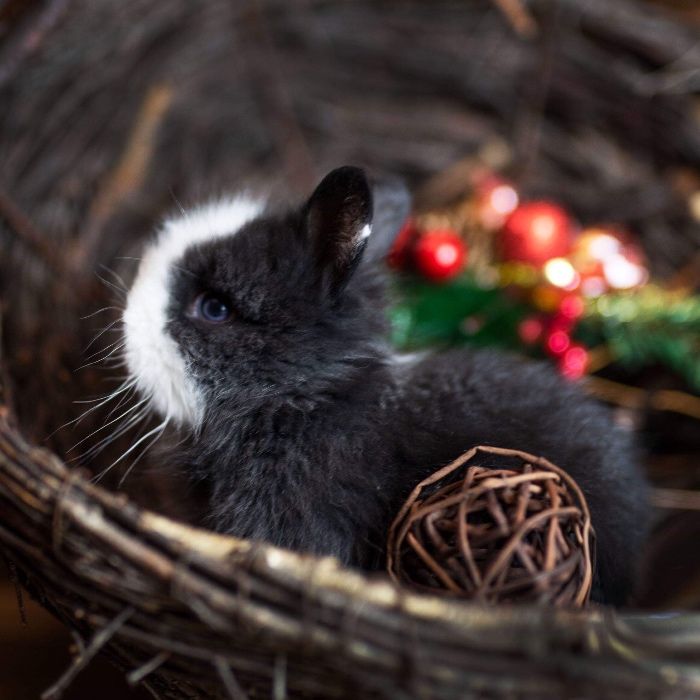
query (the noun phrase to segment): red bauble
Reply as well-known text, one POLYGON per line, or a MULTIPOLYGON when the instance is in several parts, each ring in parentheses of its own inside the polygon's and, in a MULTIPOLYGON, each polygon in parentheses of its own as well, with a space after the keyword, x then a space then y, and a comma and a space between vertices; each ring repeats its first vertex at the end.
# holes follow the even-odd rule
POLYGON ((550 329, 545 338, 545 348, 548 353, 556 357, 561 357, 568 351, 571 346, 571 338, 568 330, 557 326, 550 329))
POLYGON ((418 236, 418 232, 414 222, 411 218, 407 218, 402 227, 397 234, 387 257, 387 262, 389 266, 395 269, 402 269, 406 266, 410 258, 411 247, 414 240, 418 236))
POLYGON ((571 219, 561 207, 545 201, 536 201, 523 204, 517 207, 506 220, 501 232, 500 243, 501 256, 506 260, 521 262, 537 266, 543 265, 548 259, 566 256, 570 251, 572 242, 571 219))
POLYGON ((518 335, 521 341, 527 345, 533 345, 541 339, 545 330, 545 324, 542 318, 538 316, 529 316, 519 321, 517 328, 518 335))
POLYGON ((581 378, 586 372, 589 361, 589 354, 586 348, 579 344, 571 344, 569 348, 561 354, 558 363, 559 370, 563 376, 569 379, 574 380, 581 378))
POLYGON ((475 187, 475 197, 478 217, 482 225, 490 229, 496 229, 502 226, 506 218, 517 208, 519 201, 517 191, 510 183, 494 175, 488 175, 481 178, 475 187))
POLYGON ((415 264, 419 271, 428 278, 435 281, 447 280, 457 275, 465 266, 467 255, 467 250, 464 241, 453 231, 449 229, 436 229, 424 233, 417 241, 414 248, 414 258, 415 264))
POLYGON ((585 313, 585 303, 581 297, 576 295, 570 294, 563 297, 559 304, 558 313, 561 317, 573 323, 577 321, 585 313))

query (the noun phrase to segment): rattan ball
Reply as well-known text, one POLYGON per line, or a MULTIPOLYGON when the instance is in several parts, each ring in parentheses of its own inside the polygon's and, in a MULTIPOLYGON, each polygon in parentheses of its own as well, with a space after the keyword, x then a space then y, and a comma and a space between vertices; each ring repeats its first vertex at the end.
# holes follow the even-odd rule
POLYGON ((486 603, 517 602, 535 602, 558 606, 581 607, 588 603, 594 568, 594 534, 586 501, 576 482, 564 471, 545 459, 519 451, 488 447, 476 447, 420 483, 413 491, 391 526, 388 545, 388 571, 393 580, 418 591, 458 596, 486 603))

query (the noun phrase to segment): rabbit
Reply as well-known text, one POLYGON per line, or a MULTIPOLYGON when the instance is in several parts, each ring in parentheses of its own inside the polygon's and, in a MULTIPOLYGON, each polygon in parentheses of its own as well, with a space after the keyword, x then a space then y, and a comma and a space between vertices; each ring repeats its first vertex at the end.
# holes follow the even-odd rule
POLYGON ((566 469, 579 484, 588 500, 597 537, 597 568, 593 599, 621 605, 632 589, 649 519, 647 487, 631 437, 614 427, 609 413, 548 366, 492 350, 456 349, 409 356, 397 356, 388 340, 386 254, 411 205, 404 186, 392 181, 371 182, 362 169, 346 166, 329 172, 302 207, 281 211, 250 195, 219 201, 167 221, 143 255, 123 316, 127 372, 153 409, 180 431, 184 440, 172 455, 208 493, 207 526, 221 532, 317 555, 332 555, 345 565, 373 571, 382 565, 388 527, 403 501, 420 480, 477 444, 511 447, 541 455, 566 469))

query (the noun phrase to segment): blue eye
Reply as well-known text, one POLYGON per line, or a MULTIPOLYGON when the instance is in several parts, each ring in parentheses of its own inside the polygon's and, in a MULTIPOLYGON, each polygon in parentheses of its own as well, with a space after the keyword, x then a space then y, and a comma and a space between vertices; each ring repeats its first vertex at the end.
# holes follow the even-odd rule
POLYGON ((195 307, 195 315, 204 320, 210 323, 222 323, 228 320, 232 313, 228 304, 214 293, 204 293, 197 299, 195 307))

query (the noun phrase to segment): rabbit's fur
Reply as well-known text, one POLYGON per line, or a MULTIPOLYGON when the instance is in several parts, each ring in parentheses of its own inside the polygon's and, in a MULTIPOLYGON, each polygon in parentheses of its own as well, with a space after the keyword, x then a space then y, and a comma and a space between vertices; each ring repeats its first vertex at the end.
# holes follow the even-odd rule
POLYGON ((209 491, 209 525, 219 531, 316 554, 331 554, 346 564, 370 569, 380 567, 389 523, 415 483, 474 445, 484 444, 515 448, 541 455, 569 471, 587 496, 597 537, 596 600, 619 603, 629 594, 648 520, 646 487, 630 437, 613 426, 610 414, 545 365, 524 361, 498 352, 457 350, 410 358, 397 358, 386 341, 385 272, 381 263, 408 208, 408 197, 401 187, 389 184, 371 186, 362 170, 346 167, 330 173, 300 210, 269 215, 261 204, 245 200, 222 203, 167 223, 145 255, 125 312, 127 360, 131 375, 161 414, 174 420, 189 437, 176 456, 209 491), (206 321, 195 307, 207 292, 223 302, 233 314, 223 322, 206 321))

